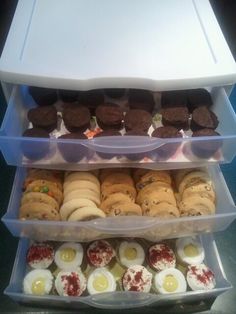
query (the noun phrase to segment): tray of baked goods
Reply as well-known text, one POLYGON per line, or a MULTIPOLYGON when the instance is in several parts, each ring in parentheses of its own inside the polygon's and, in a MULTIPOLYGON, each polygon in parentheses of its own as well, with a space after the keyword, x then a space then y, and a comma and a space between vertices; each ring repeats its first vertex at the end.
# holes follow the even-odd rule
POLYGON ((140 237, 152 240, 177 237, 199 233, 223 230, 236 218, 235 206, 222 174, 218 166, 210 166, 206 168, 192 168, 172 170, 154 170, 135 168, 107 168, 88 172, 84 171, 65 171, 31 168, 18 168, 16 174, 7 211, 2 220, 14 236, 27 237, 32 239, 63 240, 89 241, 107 237, 127 236, 140 237))
POLYGON ((151 92, 146 90, 128 89, 116 89, 94 90, 85 92, 58 90, 21 86, 14 86, 5 117, 0 132, 0 148, 8 164, 20 166, 73 170, 86 170, 117 166, 117 164, 127 167, 142 167, 156 169, 173 169, 199 165, 209 163, 230 162, 235 154, 234 147, 236 143, 236 118, 224 88, 198 89, 162 92, 151 92))
POLYGON ((158 306, 168 304, 168 306, 177 302, 182 304, 186 302, 204 300, 215 297, 231 288, 231 285, 225 276, 215 242, 211 234, 198 237, 187 237, 156 242, 152 242, 139 238, 117 238, 91 241, 87 243, 71 242, 37 242, 27 239, 20 239, 13 270, 9 285, 5 291, 6 294, 16 301, 41 305, 76 307, 81 306, 81 303, 95 307, 107 309, 118 308, 131 308, 154 304, 158 306))

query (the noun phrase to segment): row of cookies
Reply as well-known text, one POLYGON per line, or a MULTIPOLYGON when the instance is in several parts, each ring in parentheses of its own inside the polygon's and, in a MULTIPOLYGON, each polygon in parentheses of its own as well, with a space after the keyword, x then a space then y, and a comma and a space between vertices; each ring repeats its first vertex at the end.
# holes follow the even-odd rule
POLYGON ((180 215, 177 205, 176 199, 174 191, 172 184, 172 179, 170 173, 167 171, 162 170, 158 171, 152 170, 137 170, 133 173, 136 180, 136 187, 138 192, 136 200, 136 203, 140 205, 144 216, 158 217, 163 218, 170 218, 179 217, 180 215))
POLYGON ((178 190, 179 199, 178 206, 182 217, 183 216, 188 216, 209 215, 214 214, 216 209, 216 196, 213 183, 209 175, 205 170, 201 169, 185 169, 176 171, 174 176, 175 178, 176 186, 178 190))
POLYGON ((101 202, 100 199, 100 183, 97 177, 93 173, 87 172, 70 172, 65 174, 63 186, 64 199, 63 204, 60 209, 60 214, 63 221, 67 220, 70 221, 78 221, 89 220, 97 218, 103 218, 107 215, 99 208, 101 202))
POLYGON ((135 203, 137 193, 135 187, 134 182, 132 178, 130 173, 130 169, 105 169, 101 170, 100 174, 101 188, 101 209, 105 212, 107 216, 120 216, 135 215, 142 216, 142 210, 140 206, 135 203))
POLYGON ((59 171, 48 170, 34 169, 30 169, 24 183, 19 213, 19 218, 23 220, 28 219, 51 220, 60 220, 60 215, 59 211, 62 203, 63 197, 63 173, 59 171))

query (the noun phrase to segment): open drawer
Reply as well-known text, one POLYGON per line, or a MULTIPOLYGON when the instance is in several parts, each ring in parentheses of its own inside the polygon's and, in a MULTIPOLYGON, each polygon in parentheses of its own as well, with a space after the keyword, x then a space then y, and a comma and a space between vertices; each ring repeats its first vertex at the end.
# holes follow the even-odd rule
POLYGON ((160 239, 180 237, 195 234, 206 233, 224 230, 236 217, 236 208, 233 201, 219 166, 210 166, 208 171, 215 186, 217 200, 216 211, 214 215, 187 217, 183 217, 171 219, 165 219, 161 220, 155 217, 139 216, 125 216, 109 217, 87 221, 74 222, 62 221, 22 220, 18 218, 21 199, 23 182, 26 175, 26 169, 22 168, 18 168, 16 174, 10 199, 7 211, 2 220, 10 231, 14 236, 45 240, 78 241, 84 242, 109 237, 139 237, 154 241, 160 239))
POLYGON ((26 258, 26 254, 30 243, 30 239, 21 239, 18 248, 12 273, 9 285, 4 293, 16 301, 35 305, 58 306, 70 308, 80 308, 85 305, 106 309, 121 309, 139 307, 151 305, 160 306, 169 306, 179 305, 182 310, 178 313, 184 313, 185 305, 192 302, 203 302, 215 298, 232 287, 228 280, 226 278, 215 242, 211 235, 200 235, 200 240, 205 250, 205 256, 204 263, 212 270, 215 275, 216 285, 213 290, 188 291, 183 293, 170 294, 162 295, 154 293, 129 292, 119 291, 106 293, 102 293, 95 295, 88 295, 77 297, 62 297, 57 295, 37 296, 24 294, 22 291, 22 287, 23 279, 27 271, 26 258))
MULTIPOLYGON (((198 166, 208 163, 230 163, 235 155, 236 137, 236 117, 225 91, 223 88, 213 88, 211 92, 213 103, 212 109, 219 119, 219 124, 216 130, 221 136, 191 137, 191 132, 184 132, 183 138, 161 139, 144 136, 113 136, 82 140, 57 139, 58 136, 67 132, 61 119, 59 112, 57 129, 51 133, 49 139, 22 137, 22 133, 29 127, 29 122, 27 118, 27 113, 29 109, 36 106, 32 98, 28 93, 28 88, 24 86, 15 86, 11 95, 5 117, 3 121, 0 133, 0 147, 7 163, 11 165, 31 167, 47 168, 71 170, 87 170, 105 167, 115 167, 119 166, 126 167, 143 167, 157 169, 173 169, 198 166), (193 152, 197 149, 208 147, 219 147, 212 155, 207 158, 193 152), (76 153, 83 155, 78 161, 74 161, 76 153)), ((61 108, 59 101, 58 107, 61 108)), ((153 126, 149 128, 153 130, 153 126)))

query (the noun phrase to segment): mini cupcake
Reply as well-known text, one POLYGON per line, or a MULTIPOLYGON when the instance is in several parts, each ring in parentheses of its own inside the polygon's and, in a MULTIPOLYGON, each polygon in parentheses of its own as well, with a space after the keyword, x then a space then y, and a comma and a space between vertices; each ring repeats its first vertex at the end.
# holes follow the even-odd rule
POLYGON ((189 111, 192 113, 195 109, 199 107, 204 106, 208 108, 212 106, 213 104, 213 102, 210 93, 205 89, 199 88, 201 89, 192 89, 187 91, 188 107, 189 111))
POLYGON ((114 292, 116 289, 116 282, 114 277, 106 268, 102 267, 96 269, 89 275, 87 283, 87 289, 89 294, 92 295, 100 293, 110 292, 114 292))
POLYGON ((104 98, 103 91, 99 89, 95 89, 97 90, 81 91, 78 94, 78 98, 79 104, 81 104, 85 106, 89 109, 91 115, 94 116, 95 114, 96 107, 104 103, 104 98))
POLYGON ((29 86, 29 93, 37 104, 40 106, 46 106, 54 104, 57 100, 57 91, 53 89, 47 88, 35 87, 31 86, 30 88, 29 86))
MULTIPOLYGON (((220 148, 223 144, 223 141, 220 139, 210 139, 212 140, 202 141, 192 141, 191 143, 191 147, 192 153, 196 156, 200 158, 209 158, 213 156, 220 148)), ((200 130, 193 132, 192 137, 202 137, 209 136, 207 137, 215 136, 220 137, 220 134, 212 129, 209 129, 205 128, 200 130)))
POLYGON ((144 110, 150 113, 152 113, 155 104, 152 92, 148 91, 149 90, 137 89, 130 89, 129 92, 128 101, 130 109, 139 109, 144 110))
POLYGON ((86 288, 86 279, 80 269, 79 270, 71 271, 60 271, 57 275, 55 282, 55 286, 57 293, 61 296, 78 296, 82 295, 86 288))
POLYGON ((82 263, 84 254, 82 245, 79 243, 68 242, 70 243, 66 243, 62 244, 56 251, 55 254, 55 263, 59 269, 73 271, 71 270, 76 270, 82 263))
POLYGON ((163 270, 158 273, 155 274, 154 281, 154 286, 158 293, 162 294, 177 293, 186 292, 187 288, 187 284, 184 276, 178 269, 174 268, 169 268, 164 270, 163 270))
POLYGON ((99 105, 96 110, 96 115, 97 123, 100 128, 104 130, 113 129, 120 130, 122 127, 123 118, 124 118, 123 112, 121 108, 117 105, 111 104, 102 104, 104 105, 99 105))
POLYGON ((172 91, 168 91, 162 92, 161 97, 161 106, 164 110, 164 108, 183 107, 186 107, 187 105, 187 92, 184 90, 176 90, 172 91))
POLYGON ((107 241, 103 240, 99 240, 92 242, 88 247, 86 252, 88 261, 90 264, 96 267, 104 267, 109 264, 115 255, 115 252, 112 246, 107 241))
POLYGON ((122 88, 109 88, 104 90, 106 96, 108 96, 108 97, 116 99, 121 98, 125 95, 126 90, 122 88))
POLYGON ((62 115, 65 126, 69 132, 73 133, 74 132, 83 132, 88 128, 90 127, 90 113, 88 109, 84 106, 70 105, 65 108, 62 115))
POLYGON ((191 289, 195 291, 198 290, 210 290, 214 289, 215 285, 216 285, 214 273, 204 264, 200 264, 198 265, 194 265, 188 266, 187 279, 188 284, 191 289))
POLYGON ((25 278, 24 276, 23 285, 23 290, 25 294, 36 295, 48 295, 52 289, 53 283, 53 278, 52 274, 49 270, 43 269, 35 269, 26 274, 25 278))
POLYGON ((35 269, 45 269, 49 267, 53 262, 54 258, 54 250, 52 246, 48 244, 44 243, 34 243, 29 247, 26 258, 27 264, 31 267, 35 269))
POLYGON ((161 111, 162 117, 162 122, 163 126, 172 126, 180 130, 180 129, 187 130, 189 129, 189 113, 187 107, 171 107, 163 109, 162 108, 162 113, 161 111))
MULTIPOLYGON (((181 143, 179 142, 171 142, 173 143, 168 143, 160 145, 158 148, 150 152, 150 158, 155 161, 163 161, 168 159, 175 154, 176 150, 177 150, 181 143)), ((150 136, 158 138, 163 139, 169 139, 182 138, 182 136, 178 129, 172 126, 167 126, 163 127, 159 127, 154 130, 150 136)))
MULTIPOLYGON (((144 157, 148 157, 149 156, 148 153, 150 152, 146 151, 148 152, 132 153, 128 153, 124 155, 130 160, 133 161, 139 161, 143 159, 144 157)), ((149 135, 144 131, 139 129, 135 129, 135 130, 128 131, 123 135, 126 136, 142 136, 149 137, 149 135)))
POLYGON ((27 115, 28 119, 33 125, 33 127, 45 129, 49 133, 53 131, 53 130, 57 128, 57 111, 55 107, 53 106, 42 106, 44 107, 39 107, 33 108, 29 110, 27 115))
POLYGON ((77 91, 67 90, 60 90, 58 91, 59 95, 60 98, 63 102, 68 103, 74 102, 78 100, 78 93, 77 91))
POLYGON ((122 280, 122 286, 125 291, 127 291, 146 292, 146 293, 150 292, 152 284, 152 275, 144 266, 138 265, 134 265, 130 267, 129 267, 124 274, 122 280))
POLYGON ((164 243, 159 243, 161 244, 155 244, 151 246, 148 250, 148 254, 147 259, 150 266, 151 267, 157 271, 161 271, 165 269, 171 268, 175 268, 176 264, 176 259, 175 255, 173 251, 168 245, 164 243))
POLYGON ((208 129, 216 129, 219 123, 218 119, 214 112, 208 109, 207 107, 203 106, 198 108, 197 108, 193 111, 192 116, 190 127, 192 131, 197 131, 201 129, 207 128, 208 129))
MULTIPOLYGON (((43 158, 48 153, 49 149, 49 142, 43 141, 36 141, 36 142, 29 140, 31 141, 26 141, 22 140, 21 146, 22 150, 22 152, 28 159, 33 160, 38 160, 43 158)), ((50 138, 49 133, 43 129, 39 128, 32 128, 25 130, 22 136, 25 137, 39 138, 48 139, 50 138)))
POLYGON ((151 114, 144 110, 136 109, 131 109, 131 110, 127 112, 124 118, 124 124, 126 131, 130 131, 133 130, 138 129, 145 132, 148 132, 152 122, 152 118, 151 114))
POLYGON ((194 264, 194 265, 202 263, 205 257, 205 254, 204 249, 201 243, 196 238, 192 237, 188 237, 186 238, 181 238, 176 241, 176 248, 177 256, 180 262, 180 263, 187 264, 194 264))
POLYGON ((144 263, 145 257, 145 253, 143 248, 138 242, 132 241, 122 241, 119 246, 118 251, 119 260, 120 262, 123 266, 128 267, 135 265, 141 265, 144 263))
POLYGON ((62 156, 67 162, 71 162, 75 163, 78 162, 84 158, 84 157, 91 158, 92 156, 91 150, 87 147, 81 144, 77 143, 66 143, 66 141, 73 140, 80 140, 80 142, 82 142, 81 140, 88 140, 88 138, 82 133, 79 132, 75 133, 69 133, 61 135, 58 139, 64 140, 64 142, 59 142, 58 144, 58 148, 62 156))
MULTIPOLYGON (((105 137, 108 136, 121 136, 121 135, 118 131, 114 130, 110 129, 112 130, 106 130, 99 133, 94 136, 94 139, 99 138, 105 137)), ((113 159, 111 158, 122 156, 119 154, 106 152, 102 152, 96 151, 96 154, 103 159, 113 159)))

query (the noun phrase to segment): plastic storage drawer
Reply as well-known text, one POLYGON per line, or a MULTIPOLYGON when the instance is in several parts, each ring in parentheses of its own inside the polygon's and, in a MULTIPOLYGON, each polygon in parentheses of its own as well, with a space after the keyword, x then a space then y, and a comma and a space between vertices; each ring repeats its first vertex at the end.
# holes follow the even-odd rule
POLYGON ((230 162, 235 155, 236 137, 236 117, 225 91, 223 88, 213 88, 211 92, 214 104, 212 109, 219 118, 219 125, 216 130, 222 136, 192 138, 188 136, 187 137, 171 139, 160 139, 148 137, 126 136, 121 136, 100 138, 84 140, 65 140, 55 138, 61 133, 60 126, 50 139, 29 138, 21 137, 24 130, 28 128, 29 124, 27 117, 27 113, 29 109, 35 106, 33 99, 29 96, 27 87, 23 86, 15 86, 11 95, 5 117, 0 132, 0 147, 7 163, 11 165, 75 170, 80 169, 84 170, 109 166, 124 166, 171 169, 197 166, 208 163, 223 163, 230 162), (218 145, 222 147, 211 157, 207 159, 195 156, 192 152, 191 145, 193 144, 199 147, 210 145, 218 145), (73 154, 80 149, 83 150, 84 158, 78 162, 68 162, 64 160, 61 151, 69 151, 73 154), (40 152, 45 149, 46 152, 41 159, 34 160, 26 158, 23 153, 26 149, 28 155, 35 155, 36 148, 40 152), (161 151, 173 151, 172 156, 167 159, 158 157, 161 151), (131 161, 132 156, 141 154, 145 157, 140 161, 131 161), (112 156, 109 160, 101 158, 101 153, 108 153, 112 156))
POLYGON ((233 201, 222 174, 218 166, 211 166, 208 170, 211 177, 215 185, 217 200, 216 214, 208 216, 185 217, 166 220, 161 220, 157 218, 132 216, 109 217, 101 219, 97 219, 85 222, 72 222, 62 221, 54 222, 50 221, 28 220, 19 220, 18 215, 22 192, 21 188, 26 174, 26 169, 22 168, 18 168, 14 182, 8 209, 2 220, 14 236, 27 237, 33 239, 70 241, 68 240, 81 241, 90 241, 96 239, 108 237, 139 237, 154 241, 158 239, 179 237, 194 234, 219 231, 226 229, 231 222, 236 218, 236 209, 233 201))
POLYGON ((169 306, 176 303, 183 303, 197 301, 201 300, 202 301, 212 298, 214 298, 231 288, 230 284, 227 280, 225 275, 214 239, 211 235, 205 235, 200 237, 202 243, 205 250, 205 262, 215 274, 216 282, 216 286, 213 290, 203 291, 188 291, 185 293, 163 295, 159 295, 152 293, 120 292, 105 293, 91 296, 71 297, 61 297, 56 295, 40 296, 27 295, 22 292, 22 284, 26 271, 26 255, 30 240, 26 239, 20 239, 13 270, 9 285, 4 292, 15 301, 40 305, 64 306, 74 308, 79 308, 84 304, 100 308, 108 309, 125 308, 131 308, 145 306, 153 304, 156 306, 168 305, 169 306))

